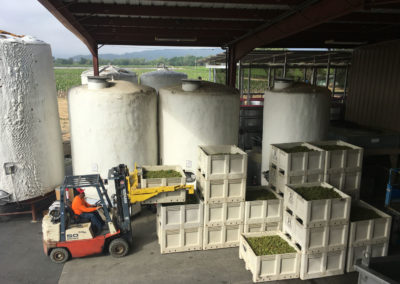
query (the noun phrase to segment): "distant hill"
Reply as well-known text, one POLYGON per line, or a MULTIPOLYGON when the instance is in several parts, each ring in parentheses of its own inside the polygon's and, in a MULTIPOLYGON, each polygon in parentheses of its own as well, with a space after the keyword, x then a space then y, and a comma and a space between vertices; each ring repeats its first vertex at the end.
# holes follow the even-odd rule
MULTIPOLYGON (((101 54, 98 56, 102 59, 108 59, 106 60, 120 59, 143 58, 149 61, 157 59, 163 57, 169 59, 175 57, 190 55, 198 57, 204 57, 217 54, 223 52, 223 49, 218 48, 208 49, 170 49, 150 50, 120 54, 101 54)), ((92 59, 92 55, 78 55, 71 58, 75 61, 81 60, 79 58, 92 59)))

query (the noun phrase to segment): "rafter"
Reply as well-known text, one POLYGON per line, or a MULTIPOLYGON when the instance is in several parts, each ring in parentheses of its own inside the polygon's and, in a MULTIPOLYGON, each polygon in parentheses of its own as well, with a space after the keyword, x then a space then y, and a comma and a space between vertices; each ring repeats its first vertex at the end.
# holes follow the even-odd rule
POLYGON ((146 16, 169 17, 200 18, 206 18, 210 19, 214 18, 219 19, 254 19, 267 20, 283 12, 282 10, 264 9, 235 9, 219 8, 181 7, 159 6, 124 5, 111 4, 85 3, 73 3, 68 6, 70 11, 75 14, 76 13, 98 14, 103 15, 125 15, 146 16))
POLYGON ((260 46, 264 46, 291 36, 305 30, 316 26, 322 23, 347 14, 363 7, 364 1, 362 0, 337 0, 333 1, 329 0, 323 0, 305 8, 301 11, 290 16, 276 23, 271 25, 260 31, 251 34, 235 43, 236 48, 235 59, 237 61, 253 49, 260 46))

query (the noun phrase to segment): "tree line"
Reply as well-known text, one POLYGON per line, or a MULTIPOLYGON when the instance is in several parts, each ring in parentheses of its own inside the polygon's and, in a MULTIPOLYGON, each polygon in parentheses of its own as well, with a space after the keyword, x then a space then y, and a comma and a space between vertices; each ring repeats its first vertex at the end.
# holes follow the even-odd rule
MULTIPOLYGON (((109 64, 122 66, 135 65, 152 65, 156 66, 162 64, 169 66, 195 66, 204 65, 204 63, 199 63, 199 60, 205 57, 198 57, 190 55, 175 57, 169 58, 161 57, 157 59, 151 60, 147 60, 143 58, 119 59, 114 59, 112 60, 99 58, 99 65, 105 65, 109 64)), ((60 58, 54 59, 54 66, 69 66, 74 65, 78 66, 85 65, 92 65, 92 60, 82 57, 77 60, 73 58, 63 59, 65 58, 60 58)))

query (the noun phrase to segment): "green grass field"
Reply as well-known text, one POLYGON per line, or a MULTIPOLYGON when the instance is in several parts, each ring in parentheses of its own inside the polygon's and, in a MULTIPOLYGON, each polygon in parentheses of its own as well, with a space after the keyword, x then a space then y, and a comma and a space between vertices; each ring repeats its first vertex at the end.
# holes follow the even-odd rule
MULTIPOLYGON (((55 75, 57 91, 59 96, 65 96, 66 93, 71 87, 76 86, 81 84, 81 73, 89 68, 83 68, 79 69, 66 68, 60 69, 55 69, 55 75)), ((204 80, 208 80, 209 76, 209 72, 207 68, 203 67, 188 67, 176 67, 170 70, 187 74, 190 79, 196 79, 200 76, 204 80)), ((156 71, 156 68, 126 68, 136 73, 138 77, 147 72, 156 71)))
MULTIPOLYGON (((78 69, 66 68, 55 69, 55 77, 58 96, 65 96, 67 92, 70 88, 81 84, 81 73, 89 68, 82 67, 78 69)), ((170 70, 187 74, 189 79, 198 79, 199 76, 204 80, 209 80, 209 70, 203 66, 193 67, 195 66, 177 66, 179 67, 170 68, 170 70)), ((264 92, 267 87, 267 74, 265 70, 261 69, 252 71, 251 88, 251 92, 264 92)), ((151 68, 148 66, 142 67, 125 68, 128 70, 135 72, 139 78, 144 73, 158 70, 155 68, 151 68)), ((225 83, 225 75, 224 70, 217 70, 217 83, 225 83)), ((245 74, 243 81, 243 92, 248 93, 248 86, 247 71, 245 74)), ((213 74, 211 74, 211 80, 213 80, 213 74)))

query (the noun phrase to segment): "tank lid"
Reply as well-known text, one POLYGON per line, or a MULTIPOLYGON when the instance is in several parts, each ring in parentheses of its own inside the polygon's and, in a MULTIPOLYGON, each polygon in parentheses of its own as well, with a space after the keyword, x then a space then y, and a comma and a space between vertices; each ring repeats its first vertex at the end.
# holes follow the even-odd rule
POLYGON ((276 78, 274 82, 274 88, 275 90, 279 90, 284 89, 291 86, 294 82, 294 80, 289 78, 276 78))
POLYGON ((109 79, 107 77, 99 76, 89 76, 87 77, 88 81, 88 89, 100 89, 107 88, 109 85, 107 80, 109 79))
POLYGON ((182 79, 182 90, 185 91, 193 91, 199 88, 201 84, 202 80, 190 79, 182 79))

